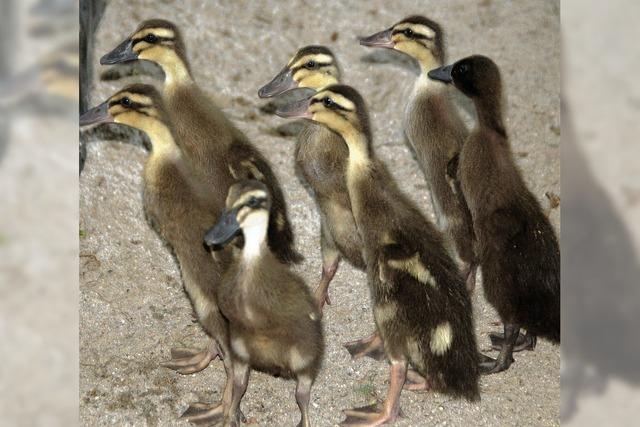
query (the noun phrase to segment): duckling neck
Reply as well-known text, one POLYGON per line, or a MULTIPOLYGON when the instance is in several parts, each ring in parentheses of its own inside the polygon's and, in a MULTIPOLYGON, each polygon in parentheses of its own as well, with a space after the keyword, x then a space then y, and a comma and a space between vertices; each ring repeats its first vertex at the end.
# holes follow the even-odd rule
POLYGON ((347 145, 349 150, 348 169, 352 171, 366 169, 371 165, 371 154, 369 148, 368 140, 365 134, 354 130, 341 134, 347 145))
POLYGON ((438 59, 436 56, 429 52, 430 53, 425 53, 417 58, 416 58, 419 65, 421 73, 420 78, 423 78, 427 80, 433 81, 427 77, 427 73, 433 69, 441 67, 443 64, 442 60, 438 59))
POLYGON ((188 64, 179 56, 174 51, 166 55, 160 63, 161 67, 165 74, 165 88, 171 88, 180 85, 188 85, 194 83, 188 64))
POLYGON ((171 131, 167 126, 160 122, 154 121, 143 129, 148 136, 152 146, 152 151, 151 156, 155 157, 159 157, 175 153, 177 148, 171 131))
POLYGON ((267 228, 265 223, 265 226, 259 225, 249 227, 243 230, 245 243, 242 252, 243 263, 250 266, 259 260, 266 249, 266 240, 267 228))
POLYGON ((428 57, 418 61, 420 66, 420 74, 413 89, 418 92, 427 91, 442 90, 446 89, 447 85, 446 83, 428 78, 428 72, 442 66, 442 61, 438 60, 432 55, 428 55, 428 57))
POLYGON ((503 121, 502 114, 502 104, 499 97, 477 97, 474 101, 477 113, 479 126, 489 128, 506 137, 506 132, 503 121))

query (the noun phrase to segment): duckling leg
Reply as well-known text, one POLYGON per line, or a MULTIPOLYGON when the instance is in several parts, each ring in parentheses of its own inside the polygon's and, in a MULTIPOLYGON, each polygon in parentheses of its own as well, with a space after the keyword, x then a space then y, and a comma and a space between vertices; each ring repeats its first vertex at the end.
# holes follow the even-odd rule
POLYGON ((195 373, 201 371, 207 367, 212 360, 219 356, 222 358, 223 355, 216 341, 212 337, 205 349, 200 350, 185 348, 177 348, 171 349, 171 360, 161 363, 161 365, 168 368, 176 371, 181 374, 185 375, 195 373))
POLYGON ((321 314, 325 303, 331 305, 328 293, 328 288, 338 268, 341 258, 340 254, 335 245, 327 227, 323 223, 321 233, 321 246, 323 262, 323 265, 321 278, 315 292, 315 300, 321 314))
MULTIPOLYGON (((513 351, 516 352, 527 350, 533 351, 535 349, 537 342, 537 335, 527 331, 527 334, 519 334, 516 340, 513 351)), ((493 350, 501 350, 504 340, 504 334, 496 333, 493 332, 489 334, 493 350)))
POLYGON ((382 405, 380 412, 376 405, 344 411, 346 418, 340 425, 353 427, 358 426, 376 426, 394 422, 398 416, 400 411, 399 400, 405 382, 407 370, 407 360, 391 360, 390 384, 386 398, 382 405))
POLYGON ((311 427, 309 412, 310 391, 313 383, 313 379, 307 374, 302 374, 297 377, 296 394, 295 394, 297 403, 299 407, 301 414, 301 420, 297 427, 311 427))
POLYGON ((430 385, 427 379, 420 374, 416 371, 412 369, 408 369, 405 382, 403 386, 403 389, 411 391, 423 391, 430 390, 430 385))
POLYGON ((366 356, 378 361, 384 360, 386 356, 384 352, 384 348, 382 340, 378 332, 376 331, 369 337, 354 341, 348 342, 343 345, 348 351, 352 357, 352 360, 356 360, 362 357, 366 356))
POLYGON ((224 426, 238 427, 242 420, 243 416, 239 406, 242 398, 245 393, 247 388, 250 370, 248 364, 238 360, 233 363, 233 388, 231 401, 227 415, 225 417, 224 426))
POLYGON ((233 363, 230 358, 225 358, 223 361, 227 378, 225 384, 222 401, 214 404, 210 404, 199 402, 191 404, 180 418, 197 425, 215 425, 228 415, 232 399, 233 385, 233 363))
POLYGON ((481 374, 492 374, 507 370, 514 361, 512 356, 514 347, 519 334, 520 327, 514 324, 505 322, 504 327, 504 333, 505 339, 497 359, 495 360, 487 356, 482 355, 482 360, 479 365, 481 374))

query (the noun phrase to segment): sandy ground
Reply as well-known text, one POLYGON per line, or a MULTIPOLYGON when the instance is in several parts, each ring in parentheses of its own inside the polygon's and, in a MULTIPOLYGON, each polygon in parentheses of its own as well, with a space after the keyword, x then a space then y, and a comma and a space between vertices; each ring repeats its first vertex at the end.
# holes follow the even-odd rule
MULTIPOLYGON (((560 79, 559 2, 450 1, 445 8, 438 2, 373 0, 352 8, 337 0, 325 2, 208 2, 168 4, 155 1, 114 1, 109 2, 97 35, 95 66, 100 55, 114 47, 144 19, 154 17, 170 18, 183 28, 195 78, 221 104, 232 119, 268 157, 280 179, 289 204, 298 246, 307 259, 296 270, 314 287, 320 273, 319 220, 312 199, 294 175, 292 155, 295 141, 276 136, 274 129, 284 121, 261 112, 256 90, 273 76, 299 46, 312 43, 327 44, 334 50, 343 68, 344 81, 357 87, 368 102, 375 138, 375 151, 389 166, 403 188, 433 218, 422 175, 402 138, 401 121, 407 95, 415 77, 413 71, 397 62, 375 63, 362 59, 373 52, 357 45, 356 36, 378 31, 409 14, 422 13, 440 22, 447 32, 448 58, 455 59, 475 52, 490 55, 501 67, 507 95, 507 125, 517 160, 533 192, 543 203, 545 191, 560 194, 559 175, 559 97, 560 79)), ((118 141, 89 143, 87 163, 80 179, 80 418, 82 425, 183 425, 175 420, 191 402, 219 400, 224 374, 219 360, 200 373, 185 377, 159 366, 173 346, 202 346, 206 337, 193 319, 191 307, 183 291, 177 265, 144 220, 141 199, 141 173, 146 154, 143 148, 118 141)), ((516 362, 507 373, 481 378, 482 402, 472 404, 429 393, 403 392, 401 404, 406 416, 396 425, 558 425, 560 349, 541 341, 535 352, 516 354, 516 362)), ((367 360, 352 362, 340 344, 372 332, 372 322, 364 274, 344 263, 329 290, 334 304, 326 310, 324 320, 327 348, 324 365, 312 393, 312 419, 315 425, 336 425, 342 418, 340 409, 364 405, 387 391, 387 365, 367 360)), ((254 372, 243 405, 244 413, 259 425, 296 425, 299 416, 293 396, 294 384, 254 372)), ((487 350, 487 333, 495 329, 496 314, 478 291, 474 297, 474 312, 480 349, 487 350)), ((127 83, 141 80, 136 76, 117 81, 101 81, 96 76, 92 98, 95 105, 127 83)), ((559 210, 551 213, 552 222, 559 230, 559 210)))

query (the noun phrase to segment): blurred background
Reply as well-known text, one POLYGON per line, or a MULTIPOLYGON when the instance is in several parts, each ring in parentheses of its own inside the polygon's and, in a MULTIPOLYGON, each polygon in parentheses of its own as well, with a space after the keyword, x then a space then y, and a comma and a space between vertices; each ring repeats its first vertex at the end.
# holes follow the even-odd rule
MULTIPOLYGON (((78 73, 91 75, 91 68, 77 66, 87 50, 79 40, 79 9, 88 41, 106 3, 65 0, 3 0, 0 4, 0 353, 0 415, 4 426, 69 426, 78 423, 78 182, 79 170, 77 118, 80 100, 78 94, 78 73)), ((562 194, 563 323, 561 424, 573 426, 633 425, 640 410, 640 336, 640 291, 637 254, 640 231, 639 131, 640 85, 636 77, 640 59, 636 45, 640 4, 633 0, 594 1, 568 0, 562 1, 563 72, 562 151, 562 194)), ((482 4, 501 3, 496 0, 477 0, 482 4)), ((126 25, 123 34, 132 30, 126 25)))

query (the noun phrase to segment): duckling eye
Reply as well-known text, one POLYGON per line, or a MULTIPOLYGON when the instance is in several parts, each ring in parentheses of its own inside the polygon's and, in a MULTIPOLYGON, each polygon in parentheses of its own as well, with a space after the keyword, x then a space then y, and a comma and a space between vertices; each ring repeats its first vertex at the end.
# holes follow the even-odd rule
POLYGON ((325 97, 322 102, 323 102, 323 104, 326 108, 330 108, 334 107, 335 103, 334 102, 331 98, 327 97, 325 97))
POLYGON ((463 63, 464 64, 460 64, 459 68, 459 72, 462 73, 462 74, 467 72, 468 70, 468 65, 463 63))
POLYGON ((120 102, 122 106, 129 107, 131 106, 131 100, 127 97, 123 97, 120 102))
POLYGON ((308 69, 315 69, 317 66, 316 62, 313 60, 309 60, 306 64, 305 68, 306 67, 308 69))
POLYGON ((158 37, 154 34, 150 33, 151 34, 147 34, 144 38, 145 41, 152 44, 157 42, 158 41, 158 37))
POLYGON ((410 28, 406 28, 403 33, 404 33, 404 35, 410 38, 412 38, 414 34, 413 30, 410 28))
POLYGON ((252 197, 248 200, 247 204, 249 207, 254 208, 258 207, 260 203, 260 202, 256 197, 252 197))

